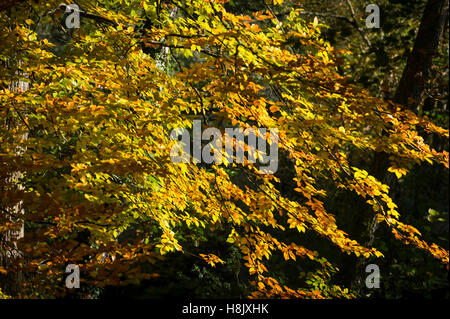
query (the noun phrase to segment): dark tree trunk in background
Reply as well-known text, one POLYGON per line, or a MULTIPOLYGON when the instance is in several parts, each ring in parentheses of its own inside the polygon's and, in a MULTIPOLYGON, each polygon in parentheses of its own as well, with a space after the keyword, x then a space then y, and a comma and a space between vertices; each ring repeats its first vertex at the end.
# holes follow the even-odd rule
MULTIPOLYGON (((448 0, 428 0, 421 21, 417 34, 413 49, 408 58, 407 63, 396 91, 393 102, 401 104, 411 110, 416 111, 418 106, 421 102, 423 93, 432 64, 433 57, 436 55, 445 24, 448 20, 449 5, 448 0)), ((381 153, 376 153, 372 167, 372 174, 384 183, 389 183, 387 170, 389 162, 387 154, 381 153)))
POLYGON ((448 15, 449 5, 448 0, 429 0, 425 8, 419 28, 413 49, 408 58, 407 63, 396 91, 393 101, 408 107, 410 109, 415 111, 421 100, 422 96, 432 63, 433 56, 436 54, 448 15))

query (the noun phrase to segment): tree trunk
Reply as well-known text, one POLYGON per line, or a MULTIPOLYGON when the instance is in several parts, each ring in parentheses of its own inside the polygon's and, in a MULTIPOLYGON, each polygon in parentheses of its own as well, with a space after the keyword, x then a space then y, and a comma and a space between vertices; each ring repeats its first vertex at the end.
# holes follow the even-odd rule
POLYGON ((449 5, 448 0, 428 0, 417 35, 413 49, 408 58, 406 66, 403 73, 393 100, 394 102, 405 106, 412 110, 416 111, 417 107, 420 103, 425 86, 432 64, 432 60, 437 51, 440 39, 441 38, 448 15, 449 5))
MULTIPOLYGON (((0 266, 4 268, 8 271, 6 275, 0 273, 0 289, 5 295, 15 296, 19 295, 23 282, 23 273, 19 271, 11 271, 10 266, 14 261, 16 259, 21 257, 21 253, 18 249, 17 245, 17 241, 24 237, 24 226, 22 214, 23 214, 22 203, 21 201, 13 207, 2 207, 2 214, 7 213, 7 217, 14 223, 18 222, 20 225, 20 229, 16 230, 9 230, 2 234, 0 232, 0 266)), ((16 81, 9 84, 8 89, 11 91, 19 91, 23 92, 27 90, 29 86, 25 81, 16 81)), ((20 172, 11 172, 8 181, 5 185, 17 184, 21 174, 20 172)), ((19 154, 23 153, 25 150, 19 147, 16 152, 19 154)), ((26 139, 27 137, 27 133, 20 137, 26 139)), ((4 191, 1 188, 0 191, 4 191)))

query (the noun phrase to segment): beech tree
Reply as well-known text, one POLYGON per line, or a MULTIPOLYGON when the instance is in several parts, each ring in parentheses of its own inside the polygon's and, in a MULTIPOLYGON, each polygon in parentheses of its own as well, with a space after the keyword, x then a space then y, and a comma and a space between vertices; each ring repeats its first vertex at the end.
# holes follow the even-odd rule
MULTIPOLYGON (((371 96, 366 90, 351 84, 337 72, 336 50, 321 38, 319 20, 305 21, 300 9, 294 9, 282 21, 273 14, 272 7, 283 4, 283 0, 270 1, 264 10, 245 15, 233 14, 224 8, 225 0, 157 1, 110 0, 101 2, 78 1, 79 8, 91 16, 81 17, 81 28, 69 30, 64 23, 66 17, 48 14, 60 5, 57 1, 15 2, 12 6, 1 5, 0 82, 0 164, 0 254, 15 254, 0 266, 2 275, 21 273, 25 276, 20 291, 13 293, 3 286, 4 293, 19 297, 62 296, 68 292, 64 284, 66 265, 75 264, 81 268, 81 285, 124 285, 159 276, 141 269, 141 263, 162 260, 171 254, 193 254, 213 267, 225 262, 215 251, 185 251, 183 241, 195 239, 199 229, 211 232, 228 231, 226 242, 239 248, 254 289, 249 297, 350 298, 356 295, 346 287, 329 283, 329 278, 340 270, 318 252, 308 248, 308 242, 285 242, 279 237, 283 232, 314 233, 328 240, 342 253, 365 258, 384 258, 378 247, 366 247, 341 230, 332 211, 325 204, 328 193, 321 186, 324 181, 336 189, 357 194, 367 203, 366 210, 357 214, 375 215, 380 226, 389 229, 397 240, 425 251, 448 268, 448 250, 422 239, 420 230, 403 222, 396 203, 391 199, 389 186, 367 172, 367 167, 352 165, 348 158, 349 150, 370 154, 383 151, 389 158, 388 172, 401 179, 413 166, 424 162, 449 167, 448 151, 438 151, 427 145, 419 133, 423 131, 448 138, 448 130, 437 126, 426 117, 419 117, 405 106, 371 96), (225 160, 220 164, 202 165, 194 161, 174 163, 169 155, 176 142, 169 137, 175 128, 191 128, 194 119, 200 119, 205 127, 277 128, 280 157, 285 156, 294 169, 295 198, 284 196, 277 174, 260 174, 258 163, 225 160), (283 256, 285 262, 309 260, 317 264, 314 285, 288 286, 280 282, 268 264, 275 254, 283 256), (39 37, 35 29, 42 23, 55 23, 69 39, 60 53, 48 39, 39 37), (22 226, 26 227, 21 239, 3 235, 22 226), (27 83, 27 90, 11 89, 10 84, 19 81, 27 83), (133 233, 132 239, 123 239, 130 229, 133 233)), ((249 158, 254 150, 246 144, 234 148, 244 147, 249 158)))

